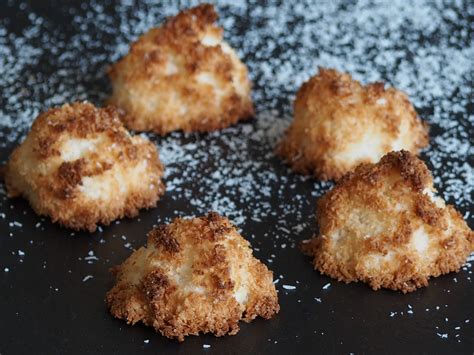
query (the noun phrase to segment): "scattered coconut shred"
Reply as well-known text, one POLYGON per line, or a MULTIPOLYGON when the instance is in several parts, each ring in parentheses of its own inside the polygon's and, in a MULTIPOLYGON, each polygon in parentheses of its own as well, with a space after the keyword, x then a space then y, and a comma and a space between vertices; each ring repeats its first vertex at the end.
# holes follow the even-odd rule
MULTIPOLYGON (((294 174, 275 157, 274 148, 292 119, 292 103, 297 90, 303 82, 316 73, 318 65, 348 72, 364 83, 382 80, 408 93, 420 116, 430 124, 430 146, 421 154, 435 175, 435 185, 448 202, 456 206, 472 224, 474 174, 472 164, 473 149, 472 144, 474 116, 472 102, 473 60, 474 54, 472 25, 469 20, 474 12, 473 2, 461 1, 447 5, 428 0, 408 3, 404 0, 382 2, 365 0, 344 4, 324 2, 324 6, 287 2, 277 5, 224 1, 217 4, 224 36, 248 66, 254 86, 253 94, 256 110, 256 120, 206 135, 174 133, 163 138, 147 134, 159 147, 161 158, 166 167, 166 196, 187 209, 174 211, 176 215, 199 215, 214 210, 230 218, 251 240, 257 255, 270 263, 296 246, 303 237, 310 237, 314 227, 314 207, 316 199, 333 185, 294 174), (259 251, 259 240, 273 240, 273 249, 259 251), (266 225, 264 234, 253 234, 262 224, 266 225)), ((77 8, 64 6, 62 23, 69 25, 61 30, 47 18, 40 15, 28 3, 9 0, 6 6, 19 6, 18 18, 0 17, 0 163, 4 163, 13 146, 25 136, 34 118, 49 107, 86 99, 100 106, 111 92, 105 72, 108 66, 127 53, 130 43, 147 30, 162 23, 165 18, 198 3, 183 1, 180 8, 175 5, 161 5, 149 0, 137 2, 125 0, 116 5, 96 0, 77 8), (19 32, 16 22, 26 24, 19 32)), ((9 223, 10 236, 23 225, 8 219, 10 207, 6 199, 4 187, 0 185, 0 219, 9 223)), ((292 284, 277 283, 281 294, 290 297, 299 291, 297 280, 284 280, 292 284)), ((456 324, 451 328, 433 329, 440 339, 455 338, 460 325, 456 324)), ((394 311, 386 317, 412 316, 425 311, 410 308, 394 311)), ((462 277, 470 281, 472 255, 452 286, 462 277)), ((91 264, 99 260, 92 249, 82 260, 91 264)), ((322 289, 329 294, 332 286, 324 281, 322 289)), ((12 265, 0 265, 11 274, 12 265)), ((85 283, 94 276, 88 275, 81 280, 85 283)), ((284 271, 275 269, 276 275, 284 271)), ((315 297, 317 304, 323 299, 315 297)))

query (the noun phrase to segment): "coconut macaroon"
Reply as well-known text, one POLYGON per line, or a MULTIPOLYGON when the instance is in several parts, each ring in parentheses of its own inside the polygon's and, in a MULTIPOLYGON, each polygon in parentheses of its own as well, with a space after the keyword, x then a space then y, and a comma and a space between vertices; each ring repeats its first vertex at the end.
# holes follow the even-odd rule
POLYGON ((320 179, 337 179, 361 163, 375 163, 385 154, 391 151, 407 150, 415 154, 428 143, 428 127, 418 117, 406 94, 394 88, 385 89, 384 83, 374 83, 364 86, 349 75, 330 69, 320 69, 318 74, 302 85, 297 94, 294 106, 294 120, 276 151, 295 171, 306 174, 313 174, 320 179))
POLYGON ((140 208, 147 208, 155 206, 159 198, 164 192, 164 186, 162 182, 163 169, 155 146, 145 138, 138 136, 131 136, 124 127, 115 108, 109 107, 100 109, 87 102, 68 104, 48 110, 37 117, 26 139, 11 154, 5 170, 5 180, 8 197, 24 196, 38 214, 50 216, 53 221, 70 228, 94 231, 99 223, 106 225, 118 218, 135 216, 140 208))
POLYGON ((147 246, 136 251, 121 265, 112 269, 116 276, 116 285, 107 293, 106 301, 112 315, 133 324, 141 321, 148 326, 152 326, 164 336, 182 341, 185 336, 203 333, 212 333, 217 336, 232 335, 238 333, 240 320, 249 322, 258 316, 268 319, 280 311, 271 271, 253 256, 249 243, 241 237, 229 220, 213 212, 204 217, 189 219, 175 219, 171 224, 158 227, 149 232, 147 246))
POLYGON ((161 27, 152 29, 140 37, 131 47, 130 52, 110 69, 109 74, 113 88, 113 94, 108 103, 118 106, 128 114, 123 119, 128 128, 139 131, 152 131, 162 134, 177 130, 188 131, 210 131, 224 128, 241 120, 250 119, 253 115, 253 106, 250 94, 251 87, 246 66, 240 61, 235 52, 223 39, 223 29, 215 25, 217 15, 212 5, 204 4, 181 12, 176 16, 168 19, 161 27))
POLYGON ((431 174, 424 163, 407 151, 387 153, 378 164, 364 164, 342 178, 331 191, 327 193, 318 201, 317 216, 319 227, 319 235, 302 243, 302 250, 313 257, 314 267, 322 273, 344 282, 362 281, 367 283, 375 290, 382 288, 410 292, 427 285, 429 278, 459 270, 468 256, 474 249, 474 234, 453 206, 446 205, 442 199, 435 196, 431 174))

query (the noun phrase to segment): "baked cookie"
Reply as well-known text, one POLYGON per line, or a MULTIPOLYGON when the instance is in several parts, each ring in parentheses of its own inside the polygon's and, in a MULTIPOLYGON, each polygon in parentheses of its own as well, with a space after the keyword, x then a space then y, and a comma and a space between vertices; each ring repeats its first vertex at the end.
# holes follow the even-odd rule
POLYGON ((453 206, 446 205, 442 199, 434 195, 432 176, 424 163, 407 151, 387 153, 377 164, 363 164, 337 182, 336 186, 320 199, 317 206, 317 218, 319 226, 319 235, 302 243, 302 250, 313 257, 314 267, 322 273, 344 282, 362 281, 367 283, 375 290, 382 288, 410 292, 427 285, 429 278, 459 270, 469 255, 474 249, 474 233, 453 206))
POLYGON ((363 87, 360 82, 353 80, 349 74, 341 73, 331 69, 320 69, 318 74, 302 85, 297 94, 294 106, 294 120, 276 151, 295 171, 306 174, 312 174, 321 179, 337 179, 361 163, 376 163, 382 156, 391 151, 407 150, 415 154, 428 143, 428 126, 420 120, 406 94, 394 88, 385 89, 384 83, 373 83, 363 87))
POLYGON ((113 88, 113 94, 108 102, 126 111, 124 122, 128 128, 138 131, 152 131, 162 134, 177 130, 188 131, 211 131, 224 128, 241 120, 250 119, 253 115, 253 106, 250 94, 251 87, 246 66, 240 61, 235 52, 223 39, 223 29, 215 25, 217 15, 212 5, 204 4, 181 12, 176 16, 168 19, 161 27, 152 29, 140 37, 131 47, 130 52, 110 69, 109 74, 113 88))
POLYGON ((123 126, 116 109, 109 107, 103 109, 94 107, 91 103, 84 102, 69 104, 48 110, 37 117, 26 139, 11 154, 5 170, 5 180, 8 197, 24 196, 38 214, 50 216, 52 220, 72 229, 85 229, 93 232, 99 223, 107 225, 112 221, 125 216, 132 217, 138 214, 138 209, 153 207, 164 192, 164 186, 162 182, 163 168, 154 145, 145 138, 138 136, 131 136, 123 126))
POLYGON ((258 316, 268 319, 280 311, 271 271, 253 256, 249 243, 241 237, 229 220, 213 212, 204 217, 189 219, 175 219, 171 224, 158 227, 149 232, 147 246, 136 251, 121 265, 112 269, 116 276, 116 285, 107 293, 106 301, 112 315, 133 324, 141 321, 148 326, 152 326, 164 336, 182 341, 185 336, 203 333, 212 333, 217 336, 236 334, 239 330, 239 320, 249 322, 258 316))

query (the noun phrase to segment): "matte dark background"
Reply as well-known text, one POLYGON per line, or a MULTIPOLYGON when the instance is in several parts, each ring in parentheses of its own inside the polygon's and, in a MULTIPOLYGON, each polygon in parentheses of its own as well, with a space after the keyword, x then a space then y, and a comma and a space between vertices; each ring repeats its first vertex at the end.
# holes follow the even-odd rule
MULTIPOLYGON (((253 236, 252 245, 257 248, 255 255, 267 263, 277 276, 284 275, 278 284, 281 309, 280 314, 270 321, 257 320, 249 324, 242 324, 239 335, 219 338, 207 335, 187 338, 183 344, 168 340, 143 325, 130 326, 109 316, 104 304, 104 295, 113 283, 108 268, 123 261, 131 252, 130 247, 138 248, 146 241, 145 233, 159 220, 168 220, 176 215, 194 214, 198 212, 184 195, 167 193, 156 209, 140 213, 139 219, 122 221, 92 235, 67 231, 35 215, 24 200, 10 201, 0 194, 0 212, 7 215, 0 223, 0 354, 35 353, 159 353, 164 352, 188 354, 201 351, 220 353, 473 353, 473 290, 469 267, 457 275, 451 274, 431 280, 429 287, 406 295, 390 291, 373 292, 364 284, 342 284, 314 272, 309 261, 295 248, 282 249, 274 259, 275 241, 268 237, 279 233, 277 226, 283 212, 287 225, 298 224, 303 217, 312 222, 291 240, 296 243, 314 234, 314 198, 329 186, 295 176, 264 148, 253 141, 245 149, 247 158, 260 162, 279 177, 269 184, 297 182, 297 186, 268 199, 277 212, 273 215, 267 215, 262 222, 247 221, 241 225, 243 236, 253 236), (294 214, 282 211, 282 197, 288 201, 294 200, 295 192, 308 198, 294 214), (91 249, 100 260, 84 261, 91 249), (295 291, 287 291, 281 287, 285 283, 297 286, 295 291), (93 275, 92 279, 82 282, 85 275, 93 275), (446 340, 436 334, 449 334, 446 340), (212 348, 204 349, 202 344, 209 344, 212 348), (322 289, 329 282, 331 287, 322 289), (2 272, 7 266, 10 272, 2 272)), ((66 43, 80 31, 70 15, 72 7, 77 15, 88 9, 78 2, 40 1, 25 2, 1 1, 0 17, 10 33, 19 34, 29 25, 28 14, 33 12, 48 20, 44 27, 45 33, 59 38, 66 43)), ((104 40, 104 46, 86 45, 87 52, 77 51, 77 60, 91 60, 89 70, 96 74, 67 78, 67 85, 84 87, 88 99, 99 104, 110 89, 104 73, 105 64, 94 60, 99 55, 108 55, 120 29, 117 24, 116 32, 102 31, 100 21, 96 27, 84 29, 104 40)), ((229 149, 224 141, 257 123, 248 123, 223 132, 219 135, 173 135, 172 139, 182 143, 205 142, 229 149)), ((25 69, 25 85, 27 75, 40 71, 45 80, 63 65, 50 53, 46 53, 38 63, 25 69)), ((277 110, 282 117, 291 113, 290 92, 282 92, 277 104, 277 110)), ((253 21, 251 11, 246 18, 236 19, 234 31, 244 33, 247 26, 259 26, 258 20, 253 21)), ((219 169, 219 162, 211 158, 199 166, 201 175, 219 169)), ((183 182, 183 188, 193 191, 199 199, 207 192, 198 189, 199 181, 183 182)), ((0 152, 0 161, 5 161, 14 144, 3 142, 0 152)), ((103 12, 113 15, 116 10, 114 2, 104 2, 103 12)), ((31 88, 31 93, 41 105, 46 93, 31 88)), ((461 125, 473 128, 463 115, 451 117, 461 125)), ((256 93, 265 92, 257 75, 254 79, 256 93)), ((421 115, 428 116, 434 111, 433 107, 418 108, 421 115)), ((257 97, 257 120, 260 105, 273 98, 257 97)), ((468 20, 472 9, 467 0, 463 6, 468 20)), ((4 90, 0 102, 7 112, 7 98, 4 90)), ((463 204, 460 209, 463 214, 472 210, 472 205, 463 204)), ((440 133, 440 128, 432 124, 431 137, 440 133)), ((341 11, 351 6, 354 2, 341 2, 341 11)), ((220 6, 221 17, 225 17, 227 6, 220 6)), ((243 60, 250 61, 255 54, 246 53, 243 60)), ((160 147, 163 139, 151 136, 160 147)), ((61 90, 54 82, 49 91, 61 90)), ((288 49, 276 47, 275 54, 288 49)), ((179 175, 178 168, 168 179, 179 175)), ((245 208, 245 200, 235 208, 245 208)), ((436 42, 436 37, 423 39, 436 42)), ((468 222, 472 227, 472 214, 468 222)), ((472 192, 472 185, 465 188, 472 192)), ((143 10, 144 5, 136 5, 143 10)))

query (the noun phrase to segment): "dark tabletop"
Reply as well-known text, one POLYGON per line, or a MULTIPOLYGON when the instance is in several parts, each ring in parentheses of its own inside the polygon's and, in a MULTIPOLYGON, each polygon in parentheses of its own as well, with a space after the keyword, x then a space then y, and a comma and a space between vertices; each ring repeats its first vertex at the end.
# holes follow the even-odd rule
MULTIPOLYGON (((70 232, 36 215, 23 199, 8 200, 0 186, 0 354, 37 353, 192 353, 197 352, 236 353, 473 353, 473 312, 472 259, 458 272, 430 280, 430 286, 409 294, 383 290, 374 293, 366 284, 343 284, 314 272, 310 260, 299 252, 297 244, 315 234, 314 202, 331 184, 294 174, 274 156, 273 149, 291 120, 293 98, 298 87, 321 66, 347 71, 363 82, 382 80, 407 92, 421 117, 430 123, 430 145, 421 155, 435 175, 435 185, 448 202, 455 205, 473 227, 473 108, 472 95, 474 2, 394 1, 354 1, 217 3, 227 39, 247 64, 253 81, 256 120, 211 134, 172 134, 166 137, 148 136, 156 143, 166 167, 167 192, 156 208, 141 212, 138 218, 120 221, 91 234, 70 232), (109 316, 103 298, 113 281, 107 269, 121 262, 146 241, 146 232, 155 224, 166 222, 177 216, 202 215, 211 209, 226 215, 238 226, 254 248, 254 254, 273 270, 282 311, 273 319, 243 324, 238 335, 219 338, 207 335, 187 338, 183 344, 168 340, 143 325, 130 326, 109 316), (285 290, 284 285, 295 286, 295 290, 285 290)), ((15 144, 23 138, 36 114, 49 107, 71 101, 87 99, 100 106, 111 92, 105 72, 108 65, 127 53, 129 43, 146 30, 191 3, 155 4, 151 1, 30 1, 0 1, 0 163, 5 161, 15 144)))

